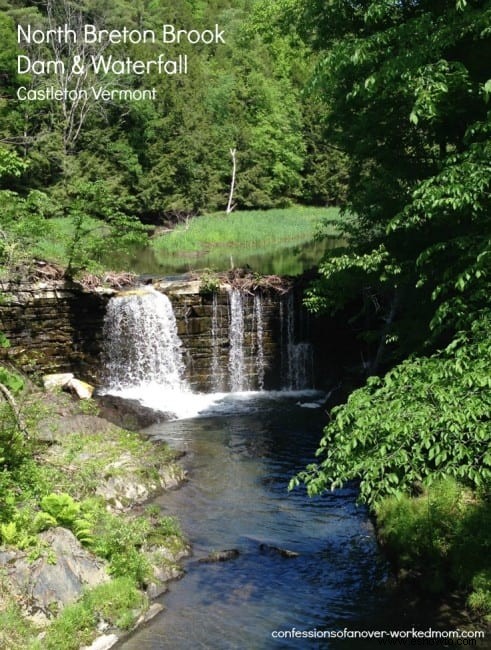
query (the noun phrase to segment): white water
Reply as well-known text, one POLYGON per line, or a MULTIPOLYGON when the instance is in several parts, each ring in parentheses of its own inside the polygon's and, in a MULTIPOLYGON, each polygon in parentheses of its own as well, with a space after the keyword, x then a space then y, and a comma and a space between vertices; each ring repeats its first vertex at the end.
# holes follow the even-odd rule
POLYGON ((264 390, 265 368, 265 362, 263 341, 264 337, 262 300, 260 294, 254 294, 253 317, 253 326, 255 333, 255 357, 258 386, 260 390, 264 390))
POLYGON ((293 294, 289 294, 285 301, 280 302, 280 320, 282 348, 282 376, 284 380, 285 387, 289 390, 300 390, 308 388, 313 385, 313 349, 311 344, 307 342, 296 342, 295 321, 295 308, 293 294))
POLYGON ((213 392, 219 392, 223 390, 223 376, 220 361, 220 350, 219 333, 221 324, 219 319, 218 298, 217 293, 213 292, 212 313, 211 329, 212 351, 211 378, 213 392))
POLYGON ((248 390, 248 384, 246 380, 245 369, 244 327, 244 298, 242 293, 236 289, 232 289, 229 293, 229 307, 230 311, 229 328, 229 340, 230 344, 229 353, 229 362, 228 362, 230 382, 230 391, 235 392, 244 391, 248 390))
POLYGON ((103 331, 108 385, 109 389, 119 389, 137 385, 159 384, 164 390, 179 391, 186 387, 183 380, 184 364, 182 359, 181 342, 177 333, 177 326, 172 306, 168 297, 150 288, 140 290, 112 298, 108 305, 103 331))
POLYGON ((264 333, 262 300, 258 294, 254 298, 252 318, 251 344, 248 356, 245 347, 245 323, 246 297, 234 288, 229 293, 229 336, 228 381, 231 393, 222 392, 225 379, 220 362, 218 305, 215 299, 212 305, 211 343, 212 350, 211 371, 211 394, 193 393, 183 379, 184 365, 182 355, 182 345, 177 332, 177 325, 170 300, 164 295, 150 287, 116 297, 109 302, 104 327, 104 346, 107 382, 104 392, 135 400, 155 410, 164 412, 171 418, 181 419, 213 414, 225 414, 254 410, 258 398, 274 399, 289 394, 300 400, 320 394, 308 390, 309 372, 296 364, 305 364, 311 347, 306 343, 293 344, 293 302, 287 313, 287 343, 288 391, 263 391, 266 365, 263 344, 264 333), (256 372, 259 391, 250 391, 246 365, 251 360, 256 372))

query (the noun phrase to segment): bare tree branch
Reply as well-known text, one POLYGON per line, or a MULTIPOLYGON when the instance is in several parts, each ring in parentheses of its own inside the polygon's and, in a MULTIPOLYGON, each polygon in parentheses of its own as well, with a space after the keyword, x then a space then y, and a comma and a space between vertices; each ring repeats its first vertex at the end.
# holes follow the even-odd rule
POLYGON ((0 383, 0 392, 3 396, 8 404, 13 415, 15 419, 17 425, 19 429, 24 436, 26 440, 29 439, 29 434, 25 423, 21 415, 20 411, 16 402, 12 394, 6 386, 2 383, 0 383))

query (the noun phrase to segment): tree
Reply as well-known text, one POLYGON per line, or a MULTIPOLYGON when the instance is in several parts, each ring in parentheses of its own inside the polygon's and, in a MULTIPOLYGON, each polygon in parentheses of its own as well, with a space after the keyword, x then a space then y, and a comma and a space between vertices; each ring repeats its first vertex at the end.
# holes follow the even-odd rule
MULTIPOLYGON (((329 111, 327 120, 329 137, 347 156, 348 173, 347 210, 357 216, 356 228, 350 230, 353 255, 326 263, 321 270, 322 278, 309 295, 309 304, 315 309, 339 306, 363 286, 363 264, 367 270, 366 285, 378 292, 386 321, 395 307, 399 311, 416 287, 420 304, 431 296, 435 299, 427 318, 450 332, 467 308, 478 309, 484 297, 476 285, 485 282, 490 228, 489 189, 491 185, 489 131, 491 127, 487 102, 489 90, 488 71, 483 63, 491 52, 489 30, 490 2, 455 3, 448 0, 444 2, 389 2, 310 4, 306 9, 306 20, 315 20, 315 43, 326 48, 318 67, 314 82, 329 111), (361 282, 351 282, 352 291, 336 291, 341 276, 352 272, 361 282)), ((423 321, 421 330, 425 339, 428 333, 423 321)))
POLYGON ((488 393, 490 350, 489 292, 491 213, 491 117, 488 100, 491 89, 486 62, 491 54, 490 1, 342 2, 334 0, 328 4, 317 2, 306 4, 304 18, 313 30, 316 47, 324 48, 314 82, 328 109, 329 136, 347 155, 349 178, 346 207, 357 217, 348 230, 351 250, 320 265, 320 277, 307 295, 307 304, 315 311, 335 310, 364 293, 370 295, 371 312, 376 312, 379 338, 368 373, 374 374, 412 352, 427 353, 399 364, 383 379, 373 378, 334 412, 318 451, 321 461, 300 475, 314 494, 354 478, 361 480, 361 497, 372 504, 389 493, 412 490, 419 481, 430 482, 436 474, 449 474, 475 487, 490 481, 488 393))
POLYGON ((70 205, 68 213, 72 224, 72 231, 66 240, 67 264, 66 274, 70 277, 83 270, 96 270, 109 255, 126 252, 134 246, 143 246, 147 238, 147 227, 142 224, 134 217, 127 215, 113 195, 107 191, 107 186, 102 180, 92 183, 80 183, 74 187, 73 194, 70 198, 70 205))

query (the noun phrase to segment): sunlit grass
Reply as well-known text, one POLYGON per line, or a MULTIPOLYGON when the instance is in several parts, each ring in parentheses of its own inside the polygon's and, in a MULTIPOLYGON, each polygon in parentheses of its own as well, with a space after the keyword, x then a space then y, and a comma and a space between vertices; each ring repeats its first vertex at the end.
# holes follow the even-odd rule
MULTIPOLYGON (((336 224, 339 219, 339 210, 335 208, 318 208, 296 206, 291 208, 259 211, 237 211, 228 216, 223 213, 205 215, 190 219, 187 226, 183 224, 169 232, 150 240, 147 249, 136 250, 127 255, 116 255, 104 260, 103 264, 109 268, 144 273, 150 272, 161 273, 183 272, 206 267, 224 271, 232 265, 239 266, 249 265, 260 272, 270 272, 290 274, 301 273, 304 268, 309 266, 308 261, 291 263, 294 257, 310 257, 313 266, 320 255, 316 251, 315 235, 323 223, 329 222, 321 228, 325 234, 338 235, 336 224), (264 259, 268 262, 266 271, 264 267, 264 259), (297 246, 302 248, 294 252, 297 246)), ((73 220, 68 218, 51 219, 42 240, 38 241, 33 248, 33 255, 38 258, 67 265, 68 246, 74 234, 73 220)), ((87 217, 84 221, 84 229, 98 229, 105 226, 101 222, 87 217)))
MULTIPOLYGON (((294 244, 311 241, 322 222, 326 219, 337 220, 339 213, 338 208, 317 208, 297 206, 292 208, 261 211, 240 211, 227 215, 223 213, 205 215, 191 219, 187 225, 180 225, 170 232, 155 238, 152 243, 153 248, 160 253, 164 251, 170 253, 190 251, 204 251, 217 247, 265 247, 265 244, 276 244, 281 247, 288 243, 294 244)), ((336 229, 333 223, 330 227, 332 235, 336 234, 336 229)))
MULTIPOLYGON (((69 244, 73 237, 75 232, 74 224, 72 219, 67 217, 51 218, 42 239, 36 242, 33 246, 33 252, 34 256, 53 262, 59 263, 63 265, 67 264, 68 260, 68 250, 69 244)), ((104 228, 105 226, 102 222, 87 216, 84 220, 84 229, 88 230, 104 228)))

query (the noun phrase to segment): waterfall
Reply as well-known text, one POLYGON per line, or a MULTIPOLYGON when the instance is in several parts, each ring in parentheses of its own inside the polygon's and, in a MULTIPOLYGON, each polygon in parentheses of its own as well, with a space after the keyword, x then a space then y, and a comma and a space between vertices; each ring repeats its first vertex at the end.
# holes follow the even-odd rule
POLYGON ((188 365, 187 371, 195 372, 206 392, 192 392, 183 378, 185 370, 180 339, 172 304, 167 296, 151 287, 144 287, 115 296, 109 301, 104 324, 105 385, 101 391, 127 399, 132 399, 174 418, 193 417, 214 408, 223 409, 232 402, 236 405, 242 400, 253 399, 255 390, 264 391, 270 376, 276 374, 276 354, 281 351, 281 387, 288 390, 301 390, 311 387, 313 361, 311 344, 299 339, 298 331, 305 334, 295 311, 293 294, 282 300, 279 305, 280 323, 280 340, 275 342, 272 336, 278 323, 278 302, 266 301, 264 295, 258 292, 253 295, 231 288, 228 292, 228 318, 223 294, 215 294, 211 303, 203 302, 191 309, 177 299, 178 316, 183 328, 187 318, 189 327, 183 333, 183 338, 188 346, 188 361, 193 361, 193 366, 188 365), (249 396, 227 396, 221 391, 233 393, 250 393, 249 396))
POLYGON ((260 294, 256 293, 254 296, 253 317, 253 328, 255 332, 255 361, 258 386, 260 390, 264 390, 265 367, 264 348, 263 341, 264 337, 263 318, 262 299, 260 294))
POLYGON ((121 389, 142 385, 156 384, 167 390, 182 390, 185 386, 182 378, 184 369, 181 348, 181 342, 178 336, 176 321, 169 298, 151 288, 146 287, 111 298, 109 302, 104 323, 104 354, 106 362, 107 388, 112 389, 121 389))
POLYGON ((229 359, 228 363, 230 390, 233 392, 249 390, 246 380, 245 365, 244 332, 244 296, 238 289, 230 289, 229 294, 229 359))
POLYGON ((303 341, 296 342, 295 319, 295 306, 293 293, 290 293, 285 300, 280 302, 280 328, 281 350, 281 373, 285 388, 289 390, 299 390, 313 387, 313 349, 310 343, 303 341))
POLYGON ((220 361, 220 344, 219 340, 221 325, 219 318, 218 297, 217 292, 213 293, 212 309, 211 332, 212 355, 211 370, 211 386, 214 393, 223 390, 223 376, 220 361))

